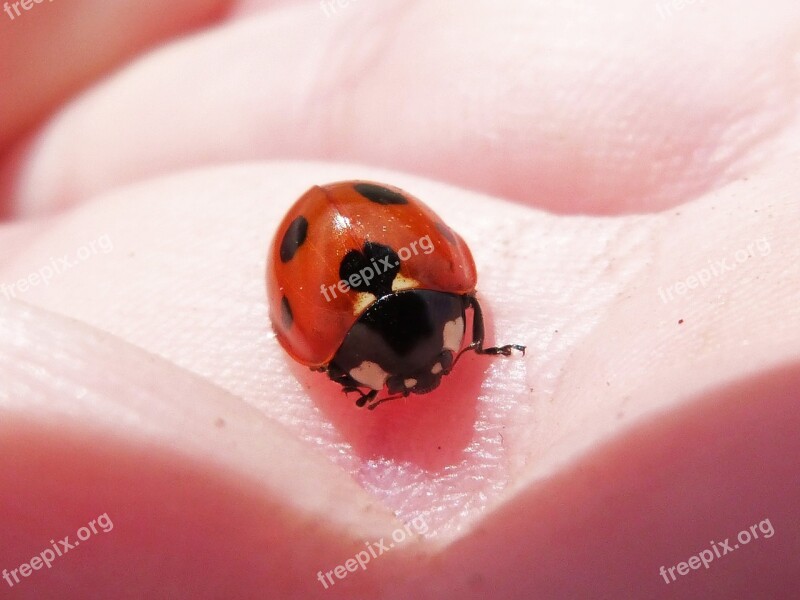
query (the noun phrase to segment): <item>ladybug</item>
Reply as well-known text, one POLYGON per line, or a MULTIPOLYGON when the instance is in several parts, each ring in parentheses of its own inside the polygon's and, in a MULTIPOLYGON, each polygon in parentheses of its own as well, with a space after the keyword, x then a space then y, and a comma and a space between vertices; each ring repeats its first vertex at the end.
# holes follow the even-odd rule
POLYGON ((357 406, 373 409, 381 402, 413 393, 421 395, 435 389, 465 351, 489 355, 510 355, 514 349, 524 354, 525 346, 515 344, 485 348, 482 311, 475 294, 477 275, 472 255, 464 240, 418 199, 395 187, 367 181, 347 181, 312 187, 295 202, 281 222, 271 246, 267 264, 267 285, 270 316, 278 341, 294 360, 324 374, 342 386, 344 393, 358 392, 357 406), (464 344, 468 309, 472 315, 471 342, 464 344), (388 397, 377 399, 378 392, 387 388, 388 397))

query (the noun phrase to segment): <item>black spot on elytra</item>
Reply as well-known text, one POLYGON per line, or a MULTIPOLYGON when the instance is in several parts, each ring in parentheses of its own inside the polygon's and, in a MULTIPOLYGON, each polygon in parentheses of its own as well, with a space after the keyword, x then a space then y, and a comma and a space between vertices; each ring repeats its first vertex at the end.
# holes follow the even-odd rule
POLYGON ((357 192, 369 200, 382 205, 401 204, 407 204, 408 200, 401 194, 379 185, 368 183, 358 183, 353 186, 357 192))
POLYGON ((456 239, 451 229, 442 222, 436 221, 435 225, 437 229, 449 242, 454 244, 456 243, 456 239))
POLYGON ((283 296, 281 302, 281 321, 284 328, 288 329, 292 326, 293 322, 293 315, 290 304, 286 296, 283 296))
POLYGON ((295 255, 300 246, 305 242, 308 228, 308 220, 302 215, 295 218, 288 227, 281 242, 280 249, 280 258, 283 263, 290 261, 295 255))
POLYGON ((339 272, 340 278, 356 291, 372 293, 378 298, 392 292, 391 285, 399 270, 400 263, 398 255, 390 247, 368 241, 363 245, 363 252, 356 250, 352 250, 345 255, 340 264, 339 272), (353 277, 355 285, 349 280, 353 277))

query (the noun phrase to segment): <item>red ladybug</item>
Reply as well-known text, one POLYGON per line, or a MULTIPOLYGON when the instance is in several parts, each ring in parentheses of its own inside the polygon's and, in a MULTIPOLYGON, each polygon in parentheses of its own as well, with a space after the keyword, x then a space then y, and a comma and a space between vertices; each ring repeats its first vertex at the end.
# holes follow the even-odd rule
POLYGON ((481 308, 475 296, 477 276, 472 254, 461 237, 441 221, 425 204, 398 188, 366 181, 348 181, 313 187, 300 197, 284 217, 272 243, 266 271, 271 322, 281 345, 294 359, 316 371, 324 371, 347 392, 360 393, 356 405, 374 407, 384 400, 414 393, 423 394, 436 388, 464 351, 507 356, 514 350, 525 351, 525 346, 514 344, 484 349, 484 328, 481 308), (465 347, 464 339, 467 308, 472 310, 472 339, 465 347), (386 388, 390 396, 376 401, 377 393, 386 388))

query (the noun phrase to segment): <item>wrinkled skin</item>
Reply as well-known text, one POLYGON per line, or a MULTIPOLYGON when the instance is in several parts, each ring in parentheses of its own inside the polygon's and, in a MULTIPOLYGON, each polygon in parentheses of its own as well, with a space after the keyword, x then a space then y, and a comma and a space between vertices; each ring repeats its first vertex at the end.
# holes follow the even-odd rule
POLYGON ((0 579, 5 598, 668 598, 796 597, 800 583, 800 435, 800 277, 798 143, 800 3, 775 0, 767 11, 753 3, 692 3, 670 13, 656 2, 469 2, 355 1, 328 17, 317 2, 58 2, 38 4, 13 22, 0 12, 0 188, 6 223, 0 230, 0 283, 11 284, 98 240, 94 254, 0 303, 0 569, 13 569, 105 512, 114 525, 10 588, 0 579), (333 383, 288 362, 268 327, 263 276, 267 246, 280 215, 307 186, 351 177, 391 182, 423 199, 469 242, 475 256, 490 342, 528 344, 525 358, 466 357, 434 393, 385 404, 373 412, 355 409, 333 383), (677 564, 767 518, 775 535, 759 538, 667 584, 657 570, 677 564), (415 519, 414 535, 326 590, 316 578, 415 519), (718 268, 702 286, 691 276, 718 268))

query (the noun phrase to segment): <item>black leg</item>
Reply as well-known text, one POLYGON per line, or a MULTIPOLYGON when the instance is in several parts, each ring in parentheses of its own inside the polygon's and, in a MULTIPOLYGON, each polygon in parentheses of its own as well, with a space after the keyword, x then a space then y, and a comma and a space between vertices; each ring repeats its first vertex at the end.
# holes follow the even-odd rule
POLYGON ((374 402, 367 407, 369 410, 373 410, 379 405, 387 401, 409 396, 409 393, 407 392, 401 394, 397 394, 380 399, 374 402))
POLYGON ((393 395, 380 399, 375 400, 379 391, 377 390, 371 390, 367 393, 362 392, 359 388, 352 386, 343 386, 342 391, 345 393, 356 392, 360 394, 360 396, 356 401, 356 405, 363 408, 366 404, 369 410, 374 410, 376 407, 384 402, 395 399, 408 396, 409 392, 393 395))
POLYGON ((472 350, 477 354, 488 355, 496 355, 509 356, 515 350, 522 352, 523 356, 525 355, 526 346, 517 344, 512 344, 496 347, 484 348, 484 326, 482 310, 478 301, 474 296, 465 296, 465 308, 471 308, 473 312, 472 335, 472 339, 471 343, 458 353, 454 361, 453 366, 464 352, 472 350))
POLYGON ((360 396, 356 401, 356 406, 361 407, 375 399, 378 393, 378 390, 371 390, 367 394, 362 391, 358 387, 346 385, 342 387, 342 391, 346 394, 353 392, 357 392, 360 396))

